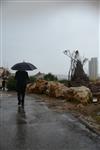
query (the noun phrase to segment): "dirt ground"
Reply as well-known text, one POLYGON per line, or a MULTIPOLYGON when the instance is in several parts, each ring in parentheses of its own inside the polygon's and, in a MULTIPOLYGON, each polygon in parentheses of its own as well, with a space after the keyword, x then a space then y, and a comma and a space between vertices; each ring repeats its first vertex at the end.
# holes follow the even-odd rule
POLYGON ((96 102, 89 104, 85 106, 81 104, 78 104, 74 102, 74 103, 72 102, 68 102, 64 99, 58 99, 46 96, 47 95, 34 95, 40 97, 40 100, 44 101, 47 105, 47 106, 55 111, 62 112, 70 112, 76 117, 77 117, 82 120, 86 121, 88 123, 89 127, 93 128, 96 132, 100 133, 100 102, 96 102))

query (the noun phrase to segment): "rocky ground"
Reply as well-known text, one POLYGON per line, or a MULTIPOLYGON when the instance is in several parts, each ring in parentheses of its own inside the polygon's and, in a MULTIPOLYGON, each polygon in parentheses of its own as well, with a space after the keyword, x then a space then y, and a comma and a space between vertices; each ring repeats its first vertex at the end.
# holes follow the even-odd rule
POLYGON ((65 112, 70 112, 75 116, 78 118, 80 118, 78 119, 88 127, 86 128, 88 128, 99 135, 100 135, 100 102, 94 102, 91 104, 89 104, 85 106, 84 105, 71 102, 66 102, 66 100, 65 99, 61 99, 49 97, 45 95, 41 94, 40 95, 32 94, 33 95, 34 95, 39 98, 40 98, 40 101, 44 101, 48 106, 50 108, 54 110, 54 111, 65 112))

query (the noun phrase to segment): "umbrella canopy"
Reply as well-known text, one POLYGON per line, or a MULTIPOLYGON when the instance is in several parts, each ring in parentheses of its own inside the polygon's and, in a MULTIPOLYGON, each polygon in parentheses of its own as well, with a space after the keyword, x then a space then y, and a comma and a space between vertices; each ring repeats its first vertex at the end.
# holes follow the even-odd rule
POLYGON ((13 70, 21 70, 19 71, 28 70, 33 70, 37 69, 36 66, 35 66, 32 64, 28 62, 19 62, 21 63, 17 63, 10 68, 13 70))

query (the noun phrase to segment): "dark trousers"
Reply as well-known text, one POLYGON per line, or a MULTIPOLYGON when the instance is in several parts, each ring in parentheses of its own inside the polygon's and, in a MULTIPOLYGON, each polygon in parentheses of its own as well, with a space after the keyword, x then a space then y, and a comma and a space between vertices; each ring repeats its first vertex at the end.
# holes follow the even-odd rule
POLYGON ((24 106, 25 92, 26 88, 26 84, 17 84, 17 94, 18 102, 19 106, 20 104, 24 106))
POLYGON ((24 105, 25 92, 26 91, 22 92, 18 91, 17 94, 18 100, 18 104, 20 104, 24 105))

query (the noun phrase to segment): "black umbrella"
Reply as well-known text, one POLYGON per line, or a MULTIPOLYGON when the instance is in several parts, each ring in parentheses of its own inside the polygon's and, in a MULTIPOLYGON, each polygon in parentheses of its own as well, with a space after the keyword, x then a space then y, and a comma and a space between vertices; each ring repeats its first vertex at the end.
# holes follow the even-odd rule
POLYGON ((18 63, 12 66, 11 69, 14 70, 21 70, 19 71, 28 70, 33 70, 37 69, 34 65, 28 62, 20 62, 22 63, 18 63))

